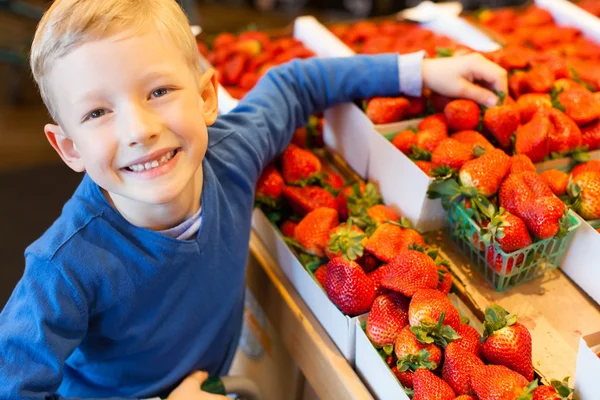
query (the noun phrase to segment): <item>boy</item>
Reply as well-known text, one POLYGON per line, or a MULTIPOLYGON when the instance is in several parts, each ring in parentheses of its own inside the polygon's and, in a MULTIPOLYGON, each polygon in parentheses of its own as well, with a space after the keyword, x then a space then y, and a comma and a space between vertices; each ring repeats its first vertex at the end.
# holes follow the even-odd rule
POLYGON ((244 284, 254 187, 262 169, 286 147, 295 128, 305 124, 309 115, 338 103, 358 98, 398 95, 401 89, 411 95, 420 95, 421 83, 444 95, 469 97, 489 105, 497 100, 492 92, 469 83, 474 79, 487 81, 497 90, 506 90, 505 70, 477 55, 424 61, 419 53, 407 56, 390 55, 296 62, 271 70, 233 112, 217 119, 216 79, 213 71, 200 72, 195 42, 184 14, 173 0, 56 0, 41 20, 32 48, 31 66, 42 96, 56 124, 44 126, 50 144, 72 170, 87 173, 55 224, 26 250, 26 272, 0 316, 0 398, 145 398, 160 395, 176 399, 222 399, 200 391, 200 384, 208 374, 226 375, 237 345, 242 319, 244 284))

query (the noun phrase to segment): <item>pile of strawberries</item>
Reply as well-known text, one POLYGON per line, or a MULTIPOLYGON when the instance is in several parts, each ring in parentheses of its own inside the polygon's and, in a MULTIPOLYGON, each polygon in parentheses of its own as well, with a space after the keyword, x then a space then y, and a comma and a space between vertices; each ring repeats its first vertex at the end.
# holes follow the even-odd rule
POLYGON ((366 324, 366 334, 380 353, 407 393, 415 400, 497 400, 532 399, 537 400, 567 398, 572 391, 568 386, 568 379, 562 382, 552 381, 552 386, 539 386, 534 377, 532 361, 532 338, 526 327, 517 322, 517 318, 496 304, 486 309, 483 337, 461 317, 458 311, 444 292, 433 289, 420 281, 411 287, 412 295, 407 295, 405 291, 391 291, 376 298, 366 324))
POLYGON ((578 2, 577 1, 577 5, 588 12, 598 17, 600 17, 600 4, 598 1, 594 0, 582 0, 578 2))
POLYGON ((198 43, 200 52, 206 55, 207 59, 216 69, 219 81, 234 98, 241 99, 271 67, 282 64, 297 58, 303 59, 313 57, 314 53, 297 40, 291 37, 273 39, 263 32, 255 31, 246 31, 237 36, 230 33, 223 33, 217 36, 212 44, 212 48, 209 52, 203 43, 198 43))

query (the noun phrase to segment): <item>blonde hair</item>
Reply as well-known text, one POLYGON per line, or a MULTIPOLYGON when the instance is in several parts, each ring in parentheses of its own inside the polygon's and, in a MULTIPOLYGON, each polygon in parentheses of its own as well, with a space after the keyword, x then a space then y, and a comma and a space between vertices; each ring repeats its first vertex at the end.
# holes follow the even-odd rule
POLYGON ((46 12, 38 25, 31 49, 30 63, 34 79, 39 86, 40 94, 52 117, 57 121, 57 111, 52 103, 48 86, 44 78, 50 71, 55 61, 84 43, 105 38, 126 30, 137 32, 149 27, 157 30, 163 37, 167 37, 179 46, 191 68, 195 70, 198 80, 201 73, 196 42, 190 28, 188 19, 179 5, 173 0, 56 0, 46 12))

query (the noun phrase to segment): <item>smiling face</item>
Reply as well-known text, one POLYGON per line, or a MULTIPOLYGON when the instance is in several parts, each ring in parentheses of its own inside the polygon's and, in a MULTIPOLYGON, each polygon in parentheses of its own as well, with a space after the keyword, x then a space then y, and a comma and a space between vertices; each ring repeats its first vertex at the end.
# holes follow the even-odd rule
POLYGON ((198 78, 177 47, 154 31, 135 35, 122 34, 86 43, 56 61, 48 76, 49 88, 58 111, 60 126, 46 125, 46 134, 52 145, 71 168, 77 171, 85 170, 94 181, 106 191, 117 208, 125 208, 163 205, 182 201, 181 197, 193 196, 199 169, 207 147, 207 128, 216 118, 216 81, 211 71, 198 78))

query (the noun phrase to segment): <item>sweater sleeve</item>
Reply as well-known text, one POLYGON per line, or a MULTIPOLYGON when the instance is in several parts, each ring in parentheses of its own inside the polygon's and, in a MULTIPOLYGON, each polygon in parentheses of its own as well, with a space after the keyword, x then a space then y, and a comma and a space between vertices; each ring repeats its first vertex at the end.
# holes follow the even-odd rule
POLYGON ((11 297, 0 315, 0 399, 62 399, 56 393, 61 383, 65 361, 83 339, 86 333, 88 324, 88 308, 81 290, 76 283, 66 278, 63 273, 50 262, 30 255, 26 258, 27 264, 24 275, 17 285, 11 297))
POLYGON ((253 149, 258 158, 251 172, 255 181, 263 167, 284 150, 296 129, 306 124, 310 115, 324 110, 339 103, 377 96, 398 96, 400 92, 400 79, 404 71, 399 71, 399 65, 409 65, 418 72, 406 71, 410 76, 420 78, 420 62, 404 63, 400 62, 397 53, 372 56, 357 56, 340 58, 297 60, 270 70, 259 82, 255 88, 242 99, 237 107, 229 113, 221 117, 225 123, 233 127, 253 149))

